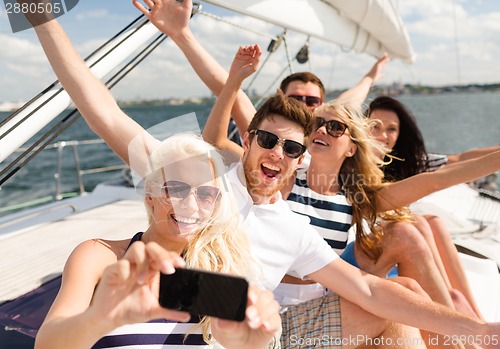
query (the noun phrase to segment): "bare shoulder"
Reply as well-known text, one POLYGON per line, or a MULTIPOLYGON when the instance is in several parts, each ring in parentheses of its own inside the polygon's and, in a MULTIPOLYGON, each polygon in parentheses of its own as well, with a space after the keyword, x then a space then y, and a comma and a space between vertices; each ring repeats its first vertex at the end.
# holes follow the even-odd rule
POLYGON ((67 265, 71 265, 74 264, 79 265, 83 264, 90 268, 97 270, 103 270, 110 264, 114 263, 124 255, 127 247, 130 242, 130 239, 120 240, 106 240, 97 238, 82 242, 75 248, 68 259, 67 265))
POLYGON ((91 285, 92 291, 100 278, 105 268, 114 263, 123 256, 130 240, 122 240, 116 241, 97 239, 92 239, 80 243, 73 251, 67 260, 64 267, 63 276, 66 285, 75 285, 82 288, 82 285, 91 285))
POLYGON ((63 316, 63 317, 81 313, 87 309, 93 297, 96 285, 98 284, 104 270, 108 266, 114 263, 121 258, 128 245, 130 239, 116 241, 97 239, 92 239, 80 243, 73 251, 67 260, 63 272, 62 277, 63 281, 57 297, 53 304, 49 313, 47 319, 63 316))

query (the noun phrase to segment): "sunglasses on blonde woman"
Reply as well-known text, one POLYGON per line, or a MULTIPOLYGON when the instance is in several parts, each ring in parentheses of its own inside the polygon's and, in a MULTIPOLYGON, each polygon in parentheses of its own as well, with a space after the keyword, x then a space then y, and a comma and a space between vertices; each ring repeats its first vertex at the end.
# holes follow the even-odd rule
POLYGON ((220 194, 220 190, 216 187, 205 185, 194 187, 184 182, 176 180, 172 180, 165 182, 162 188, 164 191, 166 199, 168 203, 174 203, 185 199, 193 192, 195 196, 197 202, 200 207, 205 208, 212 208, 215 204, 220 194))
POLYGON ((325 125, 327 133, 331 136, 337 138, 341 137, 349 127, 346 124, 341 122, 337 120, 330 120, 326 121, 323 117, 316 117, 315 122, 315 130, 319 129, 320 128, 324 125, 325 125))

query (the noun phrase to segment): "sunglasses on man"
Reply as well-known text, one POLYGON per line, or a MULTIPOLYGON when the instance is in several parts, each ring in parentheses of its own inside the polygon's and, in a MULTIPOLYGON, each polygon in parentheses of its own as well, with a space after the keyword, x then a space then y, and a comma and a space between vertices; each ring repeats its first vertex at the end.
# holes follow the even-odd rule
POLYGON ((317 107, 321 105, 322 103, 322 99, 319 97, 313 96, 293 95, 289 95, 288 97, 295 99, 306 104, 307 106, 312 107, 317 107))
POLYGON ((304 145, 296 141, 283 139, 272 133, 267 131, 257 129, 250 131, 250 134, 255 134, 257 140, 257 144, 264 149, 272 149, 278 144, 282 145, 284 155, 290 158, 295 159, 301 156, 305 152, 306 148, 304 145))

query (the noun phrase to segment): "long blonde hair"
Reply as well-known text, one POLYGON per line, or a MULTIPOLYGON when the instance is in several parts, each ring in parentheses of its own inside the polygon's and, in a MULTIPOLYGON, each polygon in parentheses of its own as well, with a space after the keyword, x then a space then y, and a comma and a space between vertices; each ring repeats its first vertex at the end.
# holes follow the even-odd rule
MULTIPOLYGON (((221 156, 215 148, 204 141, 200 136, 190 133, 181 133, 164 140, 152 153, 150 157, 150 165, 155 169, 159 169, 183 159, 192 159, 209 162, 213 171, 215 186, 220 189, 221 193, 218 198, 212 215, 207 224, 190 239, 183 253, 184 258, 188 267, 220 272, 243 276, 252 281, 257 281, 250 251, 250 244, 246 233, 242 228, 231 187, 225 180, 226 169, 221 156)), ((154 171, 145 178, 145 188, 158 182, 159 171, 154 171)), ((206 316, 201 324, 205 341, 210 342, 209 327, 209 320, 206 316)), ((152 219, 152 212, 149 205, 145 205, 148 213, 148 219, 151 225, 152 219)))
POLYGON ((338 100, 334 100, 317 108, 314 113, 317 117, 324 113, 336 115, 342 122, 348 125, 350 139, 357 147, 356 151, 353 156, 345 159, 338 174, 338 179, 347 199, 351 203, 353 210, 353 224, 356 224, 356 238, 355 242, 359 250, 371 259, 376 261, 382 253, 381 241, 384 231, 376 224, 378 208, 377 192, 384 186, 383 179, 384 175, 380 167, 384 164, 378 154, 383 154, 387 151, 369 133, 371 122, 363 116, 361 109, 353 105, 338 100), (365 218, 370 228, 371 234, 364 231, 362 222, 365 218))

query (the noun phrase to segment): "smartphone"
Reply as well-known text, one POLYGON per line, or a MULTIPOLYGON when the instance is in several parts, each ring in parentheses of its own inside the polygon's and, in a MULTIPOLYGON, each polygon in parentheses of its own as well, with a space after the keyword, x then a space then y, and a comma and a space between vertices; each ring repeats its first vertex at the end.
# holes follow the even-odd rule
POLYGON ((245 312, 247 304, 248 282, 243 278, 225 274, 185 268, 177 268, 175 273, 169 275, 161 273, 160 280, 159 302, 161 306, 166 308, 188 312, 193 316, 209 316, 236 321, 243 321, 245 317, 245 312))

